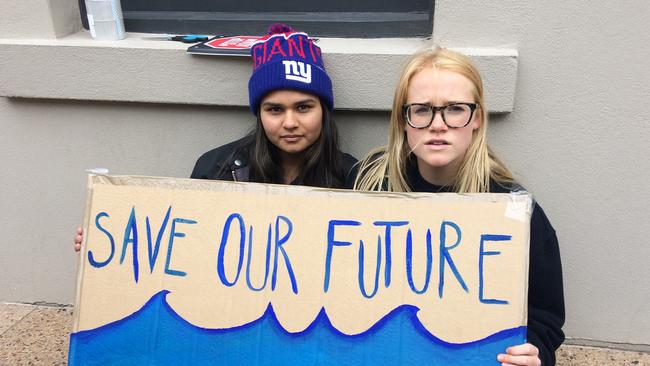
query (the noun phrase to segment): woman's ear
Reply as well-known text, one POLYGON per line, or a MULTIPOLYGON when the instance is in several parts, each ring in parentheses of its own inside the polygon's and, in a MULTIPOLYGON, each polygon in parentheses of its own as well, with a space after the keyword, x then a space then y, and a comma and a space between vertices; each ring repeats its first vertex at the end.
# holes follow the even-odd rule
POLYGON ((479 105, 475 111, 475 112, 472 118, 472 122, 470 123, 472 126, 472 130, 476 130, 480 128, 483 122, 483 114, 481 108, 483 108, 479 105))

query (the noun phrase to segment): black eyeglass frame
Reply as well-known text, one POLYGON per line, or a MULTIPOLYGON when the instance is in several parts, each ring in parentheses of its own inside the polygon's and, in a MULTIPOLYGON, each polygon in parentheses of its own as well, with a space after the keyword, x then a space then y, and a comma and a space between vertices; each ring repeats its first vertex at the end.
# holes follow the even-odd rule
POLYGON ((412 103, 403 105, 402 110, 403 115, 406 121, 412 128, 419 129, 424 129, 429 127, 432 123, 438 111, 440 111, 443 121, 447 127, 453 129, 458 128, 462 128, 468 125, 471 121, 473 117, 475 110, 479 107, 479 103, 452 103, 447 105, 441 106, 436 106, 424 103, 412 103), (451 106, 455 106, 457 105, 464 105, 470 107, 470 115, 467 122, 462 126, 450 126, 447 122, 445 116, 444 110, 451 106), (418 127, 413 125, 410 120, 408 113, 408 109, 413 106, 421 106, 429 108, 429 110, 433 112, 431 119, 426 126, 418 127))

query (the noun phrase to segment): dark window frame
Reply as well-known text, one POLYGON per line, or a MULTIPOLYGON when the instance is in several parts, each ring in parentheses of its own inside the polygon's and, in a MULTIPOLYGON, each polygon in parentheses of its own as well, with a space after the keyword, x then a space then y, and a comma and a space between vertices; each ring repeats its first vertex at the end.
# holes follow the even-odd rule
MULTIPOLYGON (((433 25, 434 0, 403 0, 399 2, 370 0, 355 1, 343 0, 331 0, 327 2, 315 2, 292 0, 286 0, 281 3, 282 9, 277 8, 278 4, 262 0, 242 0, 219 5, 217 12, 216 5, 200 0, 170 0, 153 2, 148 0, 121 0, 125 28, 128 32, 219 35, 258 35, 265 34, 269 25, 275 23, 284 23, 298 30, 307 32, 314 37, 369 38, 415 37, 425 38, 431 36, 433 25)), ((84 0, 79 0, 82 23, 88 29, 84 0)))

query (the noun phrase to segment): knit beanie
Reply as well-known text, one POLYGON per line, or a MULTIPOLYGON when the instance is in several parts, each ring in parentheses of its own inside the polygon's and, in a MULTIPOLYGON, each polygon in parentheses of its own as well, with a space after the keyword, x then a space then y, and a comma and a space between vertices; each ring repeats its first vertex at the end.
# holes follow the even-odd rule
POLYGON ((251 50, 251 55, 253 59, 253 72, 248 83, 250 107, 254 115, 258 115, 261 101, 265 95, 275 90, 288 89, 300 91, 317 95, 329 108, 333 110, 333 100, 332 83, 324 68, 320 47, 315 44, 306 33, 298 32, 283 24, 274 24, 269 29, 269 34, 252 45, 251 50))

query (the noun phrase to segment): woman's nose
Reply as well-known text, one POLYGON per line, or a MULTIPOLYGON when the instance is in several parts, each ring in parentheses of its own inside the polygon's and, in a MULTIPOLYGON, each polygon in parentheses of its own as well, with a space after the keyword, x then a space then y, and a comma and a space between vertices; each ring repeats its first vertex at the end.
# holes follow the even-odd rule
POLYGON ((292 129, 298 127, 299 123, 297 116, 293 111, 290 110, 286 112, 285 117, 283 121, 283 127, 287 129, 292 129))
POLYGON ((439 131, 443 131, 448 129, 448 127, 444 121, 442 114, 442 110, 433 110, 434 116, 432 122, 429 127, 430 130, 439 131))

